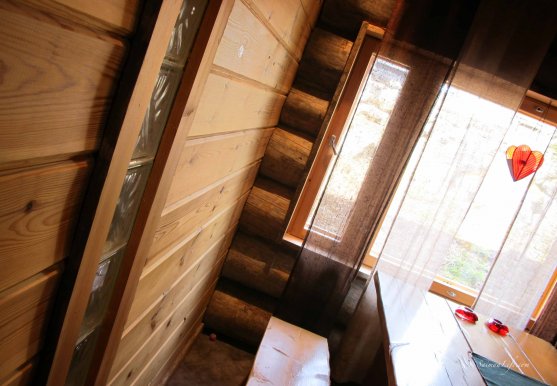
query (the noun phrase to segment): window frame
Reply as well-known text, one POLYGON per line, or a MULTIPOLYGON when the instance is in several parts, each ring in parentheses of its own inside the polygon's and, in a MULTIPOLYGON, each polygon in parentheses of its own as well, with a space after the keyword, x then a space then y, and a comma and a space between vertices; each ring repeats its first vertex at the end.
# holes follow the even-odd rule
POLYGON ((361 27, 357 38, 353 46, 342 76, 332 101, 329 106, 321 129, 322 135, 315 141, 319 144, 313 158, 309 158, 311 165, 307 177, 299 194, 289 220, 283 239, 294 244, 301 245, 307 233, 306 224, 311 213, 312 208, 324 183, 336 156, 335 144, 342 143, 343 138, 350 123, 350 118, 353 114, 357 106, 357 101, 362 92, 377 55, 385 31, 381 28, 364 22, 361 27))

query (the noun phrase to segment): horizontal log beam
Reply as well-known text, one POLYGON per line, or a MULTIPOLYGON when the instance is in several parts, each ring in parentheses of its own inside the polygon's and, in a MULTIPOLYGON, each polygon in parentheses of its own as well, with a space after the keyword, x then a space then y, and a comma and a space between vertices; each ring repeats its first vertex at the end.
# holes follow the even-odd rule
POLYGON ((224 335, 239 341, 244 344, 255 348, 258 346, 265 332, 268 322, 271 317, 276 305, 274 299, 268 297, 254 291, 249 291, 225 280, 221 279, 217 289, 214 293, 204 316, 204 323, 210 329, 215 330, 224 335))
POLYGON ((290 250, 285 250, 264 240, 238 232, 235 237, 229 250, 222 272, 222 276, 239 283, 245 286, 276 298, 280 297, 286 285, 296 257, 296 253, 290 250))
POLYGON ((281 241, 285 228, 285 221, 290 203, 290 201, 294 194, 293 190, 279 183, 264 177, 258 177, 248 197, 240 219, 240 228, 247 233, 275 242, 281 241))
POLYGON ((260 174, 292 188, 297 188, 302 179, 308 158, 313 145, 313 140, 304 135, 286 130, 279 127, 275 129, 266 150, 260 170, 260 174))
POLYGON ((330 100, 336 89, 351 50, 353 43, 349 40, 321 29, 314 29, 306 47, 298 72, 294 85, 297 88, 307 91, 311 90, 312 94, 319 96, 323 99, 330 100))
POLYGON ((321 25, 329 30, 334 32, 349 39, 354 40, 357 35, 362 22, 364 20, 381 27, 386 27, 393 11, 397 0, 376 0, 372 1, 364 0, 353 0, 349 1, 343 0, 328 0, 324 4, 320 20, 321 25))
POLYGON ((327 111, 329 105, 328 101, 319 98, 298 89, 292 88, 286 100, 281 113, 280 122, 285 126, 291 127, 296 130, 307 134, 313 137, 317 137, 327 111))

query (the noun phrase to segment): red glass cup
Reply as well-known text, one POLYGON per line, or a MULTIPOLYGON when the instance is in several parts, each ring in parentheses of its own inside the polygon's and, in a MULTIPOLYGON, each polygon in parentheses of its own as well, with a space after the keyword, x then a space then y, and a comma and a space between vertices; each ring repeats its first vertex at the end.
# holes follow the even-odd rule
POLYGON ((506 336, 509 332, 509 328, 505 325, 499 320, 497 319, 492 318, 490 319, 489 319, 487 323, 486 322, 488 328, 492 331, 502 336, 506 336))
POLYGON ((455 311, 456 316, 463 320, 464 320, 471 323, 475 323, 478 321, 478 317, 472 309, 468 307, 464 306, 457 308, 455 311))

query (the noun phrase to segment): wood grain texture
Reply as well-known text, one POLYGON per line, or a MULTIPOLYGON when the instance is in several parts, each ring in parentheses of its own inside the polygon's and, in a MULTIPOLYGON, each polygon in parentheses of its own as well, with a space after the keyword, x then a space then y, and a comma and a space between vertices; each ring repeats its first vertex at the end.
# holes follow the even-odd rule
POLYGON ((299 61, 311 30, 308 15, 304 10, 302 3, 298 0, 285 0, 278 2, 271 0, 245 0, 245 2, 261 19, 265 21, 268 28, 280 39, 281 43, 285 45, 294 58, 299 61))
POLYGON ((223 37, 217 51, 214 63, 217 65, 262 83, 284 94, 288 92, 297 70, 297 62, 274 36, 241 1, 236 1, 226 27, 223 37))
POLYGON ((13 372, 6 377, 0 380, 0 386, 22 386, 31 385, 33 374, 36 364, 34 360, 28 362, 21 366, 13 372))
POLYGON ((152 384, 159 385, 166 385, 174 373, 179 367, 192 347, 197 338, 202 332, 204 325, 200 318, 198 323, 188 331, 182 342, 179 343, 172 354, 168 355, 170 357, 165 364, 160 367, 157 373, 153 378, 152 384))
POLYGON ((217 268, 206 273, 195 282, 190 282, 195 273, 192 271, 184 277, 183 281, 172 287, 164 297, 156 302, 142 317, 133 324, 125 331, 120 344, 118 352, 111 371, 112 374, 117 374, 132 356, 138 351, 142 344, 148 340, 160 324, 167 322, 170 317, 180 309, 191 308, 202 298, 211 295, 216 284, 217 268))
POLYGON ((140 5, 140 0, 97 0, 93 2, 88 0, 19 0, 49 14, 68 19, 88 27, 95 28, 122 35, 128 35, 133 31, 137 18, 138 9, 140 5))
POLYGON ((323 0, 301 0, 302 6, 308 17, 308 22, 313 29, 318 18, 323 4, 323 0))
MULTIPOLYGON (((21 346, 12 346, 16 353, 19 350, 24 350, 30 342, 26 341, 26 337, 36 336, 36 328, 42 333, 43 320, 49 312, 51 308, 60 275, 60 268, 53 267, 30 278, 0 293, 0 344, 3 351, 9 349, 3 345, 13 344, 12 339, 13 336, 19 336, 17 342, 21 343, 21 346), (21 330, 25 330, 27 334, 21 334, 21 330)), ((20 358, 21 363, 29 360, 36 353, 29 349, 29 353, 20 358)), ((0 381, 6 373, 2 372, 0 381)))
POLYGON ((270 241, 276 242, 281 239, 285 229, 285 221, 291 197, 293 196, 293 191, 278 183, 263 177, 258 177, 249 195, 240 220, 240 228, 250 234, 264 238, 270 241))
POLYGON ((273 129, 243 131, 217 136, 188 140, 181 154, 166 200, 165 206, 167 207, 187 197, 232 173, 261 158, 264 153, 273 129))
POLYGON ((200 315, 194 321, 185 321, 180 327, 177 332, 171 336, 157 352, 152 360, 147 365, 138 378, 134 385, 140 386, 143 385, 151 379, 157 379, 160 371, 164 370, 164 366, 175 351, 185 345, 191 347, 196 336, 201 332, 202 326, 202 320, 201 316, 206 305, 206 303, 199 307, 196 313, 200 315))
POLYGON ((197 136, 236 131, 247 129, 274 127, 277 123, 282 106, 286 97, 275 92, 246 83, 240 79, 224 77, 211 72, 208 79, 200 101, 198 109, 193 121, 189 136, 197 136))
POLYGON ((228 176, 195 195, 186 201, 181 201, 179 206, 175 207, 163 214, 153 241, 150 254, 155 261, 157 256, 163 254, 175 245, 178 241, 182 240, 193 232, 202 224, 206 223, 208 219, 217 215, 234 203, 251 188, 260 164, 257 162, 228 176))
POLYGON ((402 281, 379 272, 374 276, 377 293, 379 316, 381 321, 388 369, 389 384, 415 384, 428 385, 432 384, 471 385, 484 385, 483 379, 469 355, 470 348, 458 325, 444 299, 402 281))
MULTIPOLYGON (((52 267, 31 277, 0 293, 0 336, 4 337, 12 332, 10 325, 15 320, 25 315, 32 314, 33 310, 40 304, 50 299, 53 295, 57 285, 61 270, 57 267, 52 267)), ((11 326, 17 328, 18 324, 11 326)))
POLYGON ((296 87, 307 91, 311 90, 313 95, 317 95, 326 100, 330 100, 333 96, 338 84, 352 47, 352 41, 343 38, 339 36, 319 28, 315 28, 312 32, 306 48, 304 52, 304 56, 299 68, 295 85, 296 87))
POLYGON ((241 232, 237 232, 228 252, 226 261, 223 269, 222 276, 235 281, 245 286, 276 298, 280 297, 287 283, 288 279, 296 258, 296 253, 270 244, 263 240, 241 232))
POLYGON ((304 174, 306 168, 306 164, 313 145, 313 140, 302 134, 296 133, 279 128, 274 131, 267 147, 261 166, 261 175, 265 176, 292 188, 296 189, 300 183, 304 174))
POLYGON ((190 279, 192 283, 182 282, 182 279, 190 273, 198 273, 210 271, 216 264, 219 258, 226 253, 232 237, 230 234, 221 236, 210 245, 200 254, 193 254, 186 256, 175 255, 161 263, 147 275, 142 278, 139 282, 135 298, 129 313, 128 320, 132 323, 158 300, 163 297, 171 287, 179 283, 192 287, 196 280, 194 274, 190 279))
POLYGON ((246 291, 237 291, 227 285, 221 280, 211 299, 204 317, 204 321, 207 326, 218 331, 227 336, 241 341, 253 347, 257 347, 264 334, 267 324, 272 314, 274 304, 270 304, 265 296, 255 291, 247 296, 246 291))
POLYGON ((149 256, 147 260, 141 276, 145 275, 158 264, 176 254, 191 254, 201 250, 209 245, 210 240, 217 238, 226 231, 231 224, 236 222, 239 217, 244 200, 239 204, 234 204, 215 216, 212 216, 207 222, 198 224, 194 231, 188 235, 182 235, 181 239, 163 254, 149 256))
POLYGON ((33 14, 21 13, 6 9, 0 4, 0 85, 0 101, 0 169, 11 167, 15 164, 23 164, 30 159, 75 154, 92 151, 98 148, 102 128, 110 102, 112 92, 124 55, 123 41, 102 39, 88 34, 84 34, 35 18, 33 14))
POLYGON ((0 381, 6 377, 14 378, 7 384, 15 384, 26 379, 28 370, 18 368, 28 362, 36 355, 41 348, 49 314, 54 300, 56 286, 60 276, 60 268, 53 267, 30 278, 0 293, 0 352, 0 381))
POLYGON ((288 95, 281 113, 280 119, 282 124, 315 137, 317 137, 329 106, 329 102, 293 87, 288 95))
POLYGON ((201 319, 201 315, 209 299, 208 293, 207 296, 200 299, 194 307, 188 307, 180 314, 176 313, 173 318, 160 325, 148 340, 144 342, 139 351, 133 356, 129 360, 120 371, 111 378, 107 385, 116 385, 120 386, 135 385, 143 385, 149 382, 149 377, 155 375, 156 371, 150 365, 154 360, 161 361, 167 361, 171 353, 161 349, 166 349, 170 350, 180 344, 180 340, 184 338, 195 323, 199 323, 201 319))
POLYGON ((0 176, 0 272, 0 291, 41 271, 66 257, 72 236, 73 227, 81 204, 83 192, 91 167, 90 160, 74 162, 70 161, 0 176))

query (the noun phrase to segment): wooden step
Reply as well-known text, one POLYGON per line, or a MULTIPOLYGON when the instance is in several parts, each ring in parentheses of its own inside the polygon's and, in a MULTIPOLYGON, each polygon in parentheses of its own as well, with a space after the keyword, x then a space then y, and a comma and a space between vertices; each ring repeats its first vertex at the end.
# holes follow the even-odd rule
POLYGON ((265 332, 268 323, 276 306, 276 300, 258 292, 247 289, 238 284, 224 278, 221 278, 208 306, 204 316, 204 322, 207 328, 216 331, 217 335, 221 334, 238 341, 239 343, 256 348, 258 346, 265 332))
POLYGON ((308 158, 313 145, 313 140, 305 135, 279 127, 274 130, 266 150, 260 169, 260 174, 283 184, 294 189, 296 189, 300 183, 304 174, 308 158))
POLYGON ((275 298, 280 298, 286 285, 297 254, 261 239, 239 232, 235 236, 228 253, 222 272, 222 276, 239 283, 247 287, 261 292, 275 298))
POLYGON ((286 100, 281 113, 280 120, 281 124, 292 128, 298 131, 306 133, 312 137, 316 138, 319 132, 329 105, 328 101, 319 98, 306 92, 292 88, 286 100))
POLYGON ((265 177, 259 176, 256 180, 245 205, 240 220, 240 229, 249 234, 257 236, 273 242, 280 242, 286 226, 285 221, 290 202, 294 194, 293 190, 284 185, 265 177))
POLYGON ((354 42, 319 28, 315 28, 311 35, 303 55, 294 84, 295 87, 320 97, 321 99, 330 100, 336 89, 354 42))

